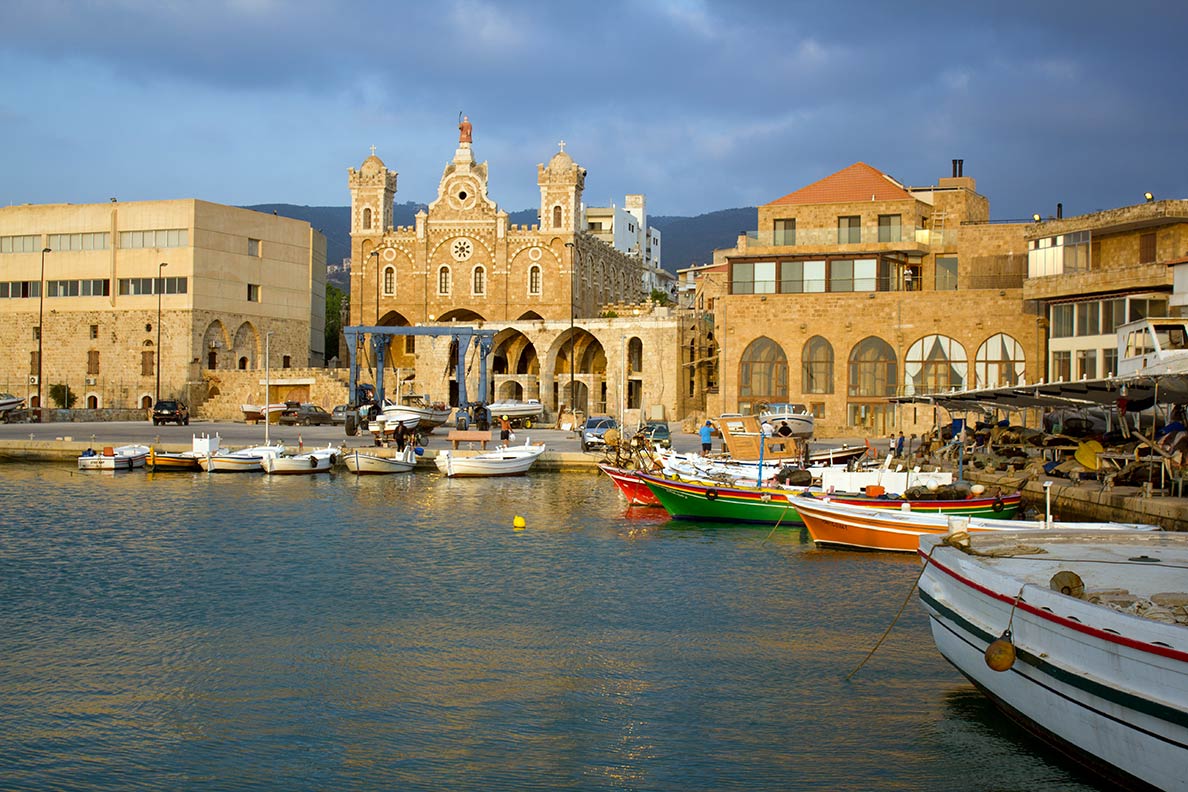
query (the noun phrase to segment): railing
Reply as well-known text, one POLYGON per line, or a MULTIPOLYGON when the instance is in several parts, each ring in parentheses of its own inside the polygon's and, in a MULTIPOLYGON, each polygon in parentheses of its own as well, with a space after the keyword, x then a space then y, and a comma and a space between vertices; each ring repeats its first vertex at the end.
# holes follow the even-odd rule
POLYGON ((762 246, 832 246, 848 244, 909 243, 923 245, 950 243, 955 236, 953 231, 934 233, 927 229, 864 226, 856 229, 840 229, 836 227, 814 228, 798 228, 794 230, 758 230, 746 232, 747 244, 762 246))

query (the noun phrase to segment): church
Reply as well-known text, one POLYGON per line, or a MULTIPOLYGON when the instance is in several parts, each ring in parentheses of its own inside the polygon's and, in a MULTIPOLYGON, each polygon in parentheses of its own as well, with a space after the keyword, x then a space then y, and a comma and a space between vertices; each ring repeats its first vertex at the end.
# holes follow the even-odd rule
MULTIPOLYGON (((585 414, 612 413, 636 420, 659 413, 675 418, 680 395, 677 385, 678 325, 668 311, 644 300, 644 266, 639 257, 620 252, 587 231, 583 201, 586 173, 563 147, 536 170, 540 192, 539 225, 514 225, 488 193, 488 164, 474 158, 472 123, 463 117, 455 153, 444 169, 435 199, 416 216, 412 227, 392 227, 397 177, 373 151, 358 170, 350 168, 352 259, 350 325, 447 326, 451 323, 498 331, 488 363, 488 394, 477 394, 477 359, 468 359, 467 392, 474 400, 539 399, 551 412, 572 406, 585 414)), ((416 393, 456 405, 458 392, 450 338, 396 337, 386 350, 385 364, 402 384, 401 395, 416 393)), ((363 364, 361 378, 368 380, 368 361, 363 364)))

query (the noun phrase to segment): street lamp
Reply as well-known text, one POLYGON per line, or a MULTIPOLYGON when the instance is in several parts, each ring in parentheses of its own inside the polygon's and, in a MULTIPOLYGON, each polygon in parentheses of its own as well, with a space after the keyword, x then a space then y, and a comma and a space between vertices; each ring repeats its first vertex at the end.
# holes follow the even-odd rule
POLYGON ((376 257, 375 275, 376 279, 375 288, 375 315, 376 313, 375 325, 378 326, 379 322, 379 314, 380 282, 379 255, 378 249, 369 254, 376 257))
POLYGON ((270 340, 274 331, 267 331, 265 338, 265 403, 264 409, 265 431, 265 446, 269 445, 269 434, 270 412, 269 408, 271 404, 270 389, 270 340))
POLYGON ((162 306, 162 294, 164 287, 163 281, 161 276, 163 267, 168 266, 168 262, 161 262, 158 267, 158 276, 155 286, 157 291, 158 299, 157 331, 156 350, 157 357, 156 366, 156 378, 155 399, 154 406, 160 399, 160 376, 161 354, 161 328, 162 306))
POLYGON ((38 363, 37 386, 37 411, 38 422, 41 422, 43 413, 42 390, 43 367, 42 362, 44 328, 43 324, 44 294, 45 289, 44 274, 45 253, 52 252, 50 248, 46 247, 41 251, 41 265, 39 285, 39 311, 38 334, 38 363))
POLYGON ((571 292, 569 296, 570 306, 570 391, 569 395, 571 411, 576 425, 576 397, 574 380, 575 368, 575 341, 574 330, 575 294, 577 251, 574 242, 565 242, 566 247, 571 248, 571 258, 570 262, 571 272, 571 292))

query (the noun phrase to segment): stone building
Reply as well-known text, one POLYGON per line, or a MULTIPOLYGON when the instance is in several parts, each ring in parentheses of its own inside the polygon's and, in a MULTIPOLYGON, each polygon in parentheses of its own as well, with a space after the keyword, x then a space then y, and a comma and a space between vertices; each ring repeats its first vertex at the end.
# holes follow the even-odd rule
MULTIPOLYGON (((680 411, 680 394, 676 386, 677 322, 666 313, 644 302, 642 260, 617 250, 588 232, 582 201, 586 173, 563 148, 536 169, 540 198, 539 225, 514 226, 488 193, 488 164, 474 159, 470 121, 463 121, 455 154, 444 168, 436 198, 416 216, 414 227, 392 227, 392 209, 398 178, 373 151, 358 170, 350 168, 352 257, 350 325, 443 326, 453 323, 498 330, 489 363, 489 393, 476 395, 479 370, 472 360, 466 390, 472 400, 539 399, 550 411, 572 405, 585 413, 623 412, 633 420, 660 407, 670 416, 680 411)), ((384 357, 403 390, 457 403, 458 393, 450 338, 395 338, 384 357)), ((371 359, 364 361, 361 376, 367 380, 371 359)))
POLYGON ((265 334, 270 334, 271 367, 280 381, 283 371, 323 365, 325 286, 325 239, 305 222, 193 199, 80 205, 26 205, 0 208, 0 340, 6 351, 0 358, 0 390, 26 396, 30 406, 49 405, 49 387, 65 384, 77 397, 76 406, 95 409, 150 407, 158 395, 197 404, 211 394, 211 382, 224 372, 264 370, 265 334))
POLYGON ((1066 381, 1107 377, 1117 373, 1116 329, 1124 323, 1151 316, 1166 316, 1177 301, 1173 294, 1174 264, 1188 254, 1188 200, 1154 200, 1154 196, 1144 203, 1074 217, 1039 219, 1025 230, 1028 249, 1028 274, 1023 286, 1023 299, 1035 301, 1048 324, 1047 379, 1066 381))
POLYGON ((739 237, 736 247, 716 254, 728 271, 699 289, 698 297, 713 313, 719 364, 717 393, 708 394, 708 411, 758 411, 766 402, 806 403, 817 417, 818 433, 823 436, 884 436, 893 431, 916 431, 933 425, 930 411, 887 403, 888 396, 1036 380, 1044 370, 1043 331, 1036 307, 1023 299, 1028 254, 1024 224, 990 223, 988 199, 977 193, 974 179, 963 175, 963 164, 954 159, 952 175, 929 187, 909 187, 861 162, 758 208, 758 230, 739 237))

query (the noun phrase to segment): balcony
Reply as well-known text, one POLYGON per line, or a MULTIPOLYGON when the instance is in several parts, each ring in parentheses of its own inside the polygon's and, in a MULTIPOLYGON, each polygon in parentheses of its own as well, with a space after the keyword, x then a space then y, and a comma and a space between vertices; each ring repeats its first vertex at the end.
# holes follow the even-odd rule
POLYGON ((901 251, 925 254, 934 245, 942 245, 952 242, 955 235, 955 229, 934 233, 927 229, 866 227, 843 229, 833 227, 799 228, 795 230, 759 230, 746 232, 744 247, 749 250, 753 248, 758 252, 770 248, 802 248, 806 250, 836 249, 840 251, 901 251))

